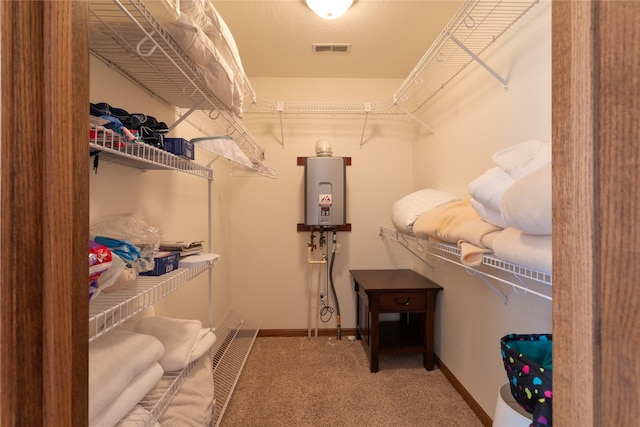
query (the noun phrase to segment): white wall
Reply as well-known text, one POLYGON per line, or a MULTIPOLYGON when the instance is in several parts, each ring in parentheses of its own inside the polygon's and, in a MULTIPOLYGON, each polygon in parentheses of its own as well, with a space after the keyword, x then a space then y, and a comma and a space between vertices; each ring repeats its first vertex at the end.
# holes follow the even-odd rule
MULTIPOLYGON (((258 319, 264 329, 307 329, 308 276, 307 251, 308 232, 297 232, 296 225, 304 221, 303 167, 297 166, 296 157, 315 156, 315 143, 320 137, 331 140, 334 156, 351 157, 352 161, 346 172, 347 198, 347 221, 352 224, 352 232, 338 232, 338 242, 342 244, 342 251, 336 255, 333 274, 341 312, 342 328, 355 328, 355 300, 348 269, 395 267, 378 235, 379 226, 389 223, 391 203, 410 191, 412 181, 411 158, 412 151, 410 122, 384 118, 369 118, 365 127, 364 117, 348 119, 298 117, 284 116, 283 121, 284 145, 277 115, 267 119, 247 116, 244 123, 267 150, 267 162, 280 171, 276 180, 254 178, 234 181, 231 219, 232 299, 235 310, 258 319), (364 145, 360 142, 364 127, 364 145)), ((388 99, 393 90, 399 85, 399 81, 316 79, 252 79, 252 84, 260 98, 288 102, 374 102, 388 99)), ((321 327, 336 329, 335 317, 321 327)), ((406 268, 410 264, 402 254, 400 260, 406 268)))
MULTIPOLYGON (((501 149, 529 139, 551 140, 551 3, 544 0, 538 5, 501 39, 483 59, 509 82, 508 91, 504 90, 500 82, 478 65, 473 65, 469 73, 445 91, 419 116, 435 130, 435 135, 428 135, 424 129, 416 127, 413 161, 415 189, 430 187, 445 190, 463 197, 468 196, 467 184, 492 166, 491 155, 501 149)), ((479 279, 471 276, 457 266, 436 262, 433 258, 429 261, 435 265, 435 272, 418 262, 414 267, 444 287, 438 301, 436 353, 489 415, 493 413, 498 386, 508 381, 500 357, 499 339, 509 333, 550 333, 552 326, 551 302, 532 295, 519 296, 509 287, 494 281, 510 297, 507 305, 479 279)))

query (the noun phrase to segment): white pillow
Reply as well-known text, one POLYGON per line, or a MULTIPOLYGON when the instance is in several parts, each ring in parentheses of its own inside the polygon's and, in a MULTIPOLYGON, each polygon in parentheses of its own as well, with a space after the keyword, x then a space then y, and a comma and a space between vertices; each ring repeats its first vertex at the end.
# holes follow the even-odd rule
POLYGON ((537 140, 529 140, 497 152, 493 154, 492 159, 496 164, 499 167, 509 174, 513 179, 518 180, 535 171, 543 167, 551 164, 551 145, 545 142, 537 140))
POLYGON ((478 214, 484 221, 501 228, 506 228, 507 224, 501 214, 498 206, 497 210, 486 206, 471 197, 470 202, 472 206, 478 214))
POLYGON ((518 229, 527 234, 544 235, 552 235, 552 187, 551 183, 552 179, 551 166, 549 165, 526 176, 511 186, 504 194, 501 200, 500 212, 508 226, 518 229))
POLYGON ((413 234, 413 224, 420 215, 429 210, 447 203, 460 200, 460 198, 447 192, 431 189, 422 189, 406 196, 399 200, 393 205, 392 212, 392 222, 398 230, 406 234, 413 234))
POLYGON ((494 167, 489 169, 484 173, 469 184, 468 189, 472 198, 486 207, 498 211, 500 210, 500 201, 505 191, 516 182, 513 178, 502 169, 498 167, 494 167))

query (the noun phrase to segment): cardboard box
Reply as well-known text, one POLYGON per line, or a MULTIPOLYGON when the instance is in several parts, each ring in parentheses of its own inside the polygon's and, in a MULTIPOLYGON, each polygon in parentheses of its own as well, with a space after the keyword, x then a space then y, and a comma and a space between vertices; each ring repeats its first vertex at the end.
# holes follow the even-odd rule
POLYGON ((193 160, 194 158, 194 144, 182 138, 164 138, 164 144, 165 150, 177 155, 193 160))
POLYGON ((141 275, 158 276, 168 273, 178 268, 179 258, 179 252, 158 252, 154 257, 154 266, 153 270, 141 273, 141 275))

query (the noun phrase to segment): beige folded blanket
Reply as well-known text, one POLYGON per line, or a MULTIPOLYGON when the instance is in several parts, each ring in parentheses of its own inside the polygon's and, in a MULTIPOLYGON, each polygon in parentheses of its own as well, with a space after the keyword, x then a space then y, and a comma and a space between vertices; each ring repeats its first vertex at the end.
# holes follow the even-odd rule
POLYGON ((461 241, 472 244, 480 248, 491 248, 491 242, 496 232, 500 232, 501 228, 488 223, 481 218, 475 209, 471 206, 470 199, 452 202, 427 211, 416 220, 413 226, 414 236, 424 239, 435 238, 442 241, 457 244, 461 241))

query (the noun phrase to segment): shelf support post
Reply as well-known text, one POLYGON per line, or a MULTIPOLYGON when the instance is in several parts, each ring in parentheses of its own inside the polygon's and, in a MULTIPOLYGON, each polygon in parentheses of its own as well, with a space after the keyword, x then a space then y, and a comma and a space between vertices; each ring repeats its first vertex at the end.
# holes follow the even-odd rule
POLYGON ((281 134, 281 145, 283 149, 284 147, 284 136, 283 127, 282 116, 284 108, 283 103, 282 101, 278 101, 277 104, 277 110, 279 113, 280 126, 281 134))
POLYGON ((396 100, 394 100, 394 104, 400 111, 409 116, 415 121, 428 131, 430 134, 435 135, 435 132, 427 125, 419 119, 413 114, 409 111, 397 104, 396 100))
POLYGON ((508 84, 507 80, 503 78, 485 62, 482 60, 459 40, 452 34, 447 33, 448 37, 454 42, 470 56, 474 60, 484 68, 498 80, 502 83, 505 90, 508 90, 508 84))
POLYGON ((361 149, 364 144, 364 135, 369 112, 371 111, 371 103, 365 103, 364 108, 365 113, 365 117, 362 131, 361 136, 360 147, 361 149))
POLYGON ((186 112, 180 115, 180 118, 176 121, 170 126, 168 127, 168 131, 170 131, 177 127, 180 123, 188 118, 188 116, 194 112, 200 106, 204 100, 204 97, 202 100, 194 105, 186 112))

